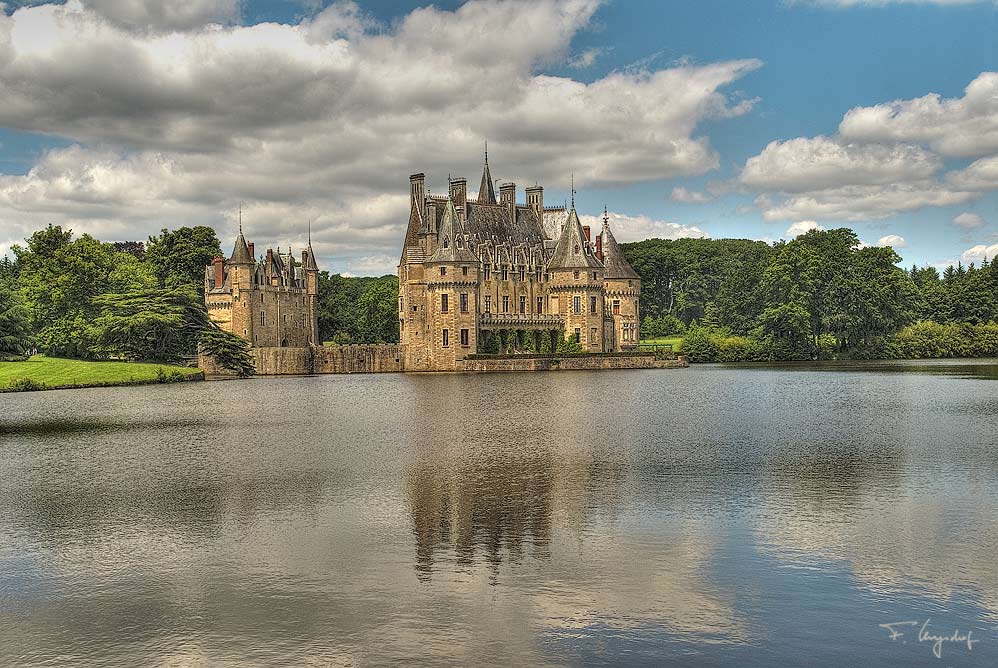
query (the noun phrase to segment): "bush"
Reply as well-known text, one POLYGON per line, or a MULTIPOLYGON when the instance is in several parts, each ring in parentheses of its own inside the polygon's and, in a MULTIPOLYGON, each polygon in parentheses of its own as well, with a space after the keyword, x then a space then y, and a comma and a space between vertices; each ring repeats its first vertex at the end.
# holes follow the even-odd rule
POLYGON ((646 316, 641 324, 641 332, 643 337, 648 338, 659 338, 684 334, 687 329, 685 323, 669 313, 658 317, 646 316))
POLYGON ((157 367, 156 374, 156 383, 169 383, 182 382, 185 378, 185 374, 175 369, 167 369, 163 367, 157 367))
POLYGON ((19 392, 26 391, 39 391, 44 390, 48 387, 43 383, 27 378, 20 378, 12 381, 6 389, 9 391, 19 392))
POLYGON ((695 327, 688 330, 683 342, 683 352, 691 362, 713 362, 720 361, 720 345, 712 331, 705 327, 695 327))

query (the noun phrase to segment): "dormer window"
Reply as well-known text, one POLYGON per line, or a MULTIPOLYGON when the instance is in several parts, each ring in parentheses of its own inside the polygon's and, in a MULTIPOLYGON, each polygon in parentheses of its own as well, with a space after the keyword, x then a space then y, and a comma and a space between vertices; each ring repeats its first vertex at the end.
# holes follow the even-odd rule
POLYGON ((445 237, 442 245, 444 249, 450 248, 449 247, 449 241, 448 237, 445 237))

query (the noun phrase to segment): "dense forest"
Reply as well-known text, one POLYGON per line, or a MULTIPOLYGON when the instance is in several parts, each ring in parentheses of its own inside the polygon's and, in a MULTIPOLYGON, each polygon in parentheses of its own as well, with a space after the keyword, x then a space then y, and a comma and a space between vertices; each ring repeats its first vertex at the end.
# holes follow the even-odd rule
MULTIPOLYGON (((249 372, 247 347, 241 339, 226 334, 211 324, 203 304, 204 267, 222 253, 215 231, 207 227, 183 227, 148 238, 148 242, 103 243, 86 234, 74 237, 72 231, 49 225, 13 248, 13 258, 0 258, 0 359, 22 356, 33 350, 52 356, 91 359, 120 358, 151 361, 174 362, 195 357, 199 346, 239 371, 249 372)), ((397 342, 397 278, 390 276, 379 278, 348 278, 320 273, 319 327, 322 340, 341 342, 397 342)))
POLYGON ((998 264, 958 265, 941 273, 931 267, 904 269, 897 266, 901 258, 890 248, 863 246, 851 229, 813 230, 791 241, 772 244, 750 240, 656 239, 622 245, 626 256, 642 279, 642 337, 685 335, 683 350, 695 361, 786 360, 793 359, 998 356, 998 264))
MULTIPOLYGON (((772 244, 746 240, 711 239, 649 240, 623 245, 625 255, 642 278, 642 337, 682 335, 684 351, 695 361, 998 356, 998 263, 950 267, 941 273, 931 267, 902 269, 892 248, 864 247, 849 228, 809 232, 791 241, 772 244)), ((14 257, 0 259, 0 358, 22 355, 33 349, 54 356, 94 359, 121 358, 170 362, 192 357, 200 347, 216 352, 238 369, 247 371, 245 343, 211 325, 203 305, 203 268, 222 251, 216 233, 206 226, 163 231, 146 242, 107 243, 50 225, 14 248, 14 257)), ((397 343, 397 277, 353 278, 321 272, 319 283, 319 330, 322 341, 340 343, 397 343)))

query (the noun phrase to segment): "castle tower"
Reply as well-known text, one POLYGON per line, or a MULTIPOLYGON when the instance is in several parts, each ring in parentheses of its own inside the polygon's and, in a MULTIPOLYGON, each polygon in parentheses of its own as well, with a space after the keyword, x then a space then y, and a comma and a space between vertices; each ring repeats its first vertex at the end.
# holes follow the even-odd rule
POLYGON ((496 196, 494 188, 494 183, 490 171, 488 161, 487 143, 486 142, 485 156, 485 160, 480 188, 479 189, 477 202, 480 204, 496 204, 496 196))
POLYGON ((429 345, 432 368, 439 370, 456 370, 461 359, 477 350, 477 304, 479 259, 470 247, 469 240, 453 200, 448 199, 437 236, 436 250, 426 263, 426 305, 428 320, 424 339, 429 345))
POLYGON ((255 262, 250 252, 249 247, 243 234, 240 215, 239 231, 235 241, 232 253, 226 263, 227 275, 227 282, 231 299, 231 332, 243 337, 252 343, 254 339, 253 294, 254 288, 253 274, 255 267, 255 262))
POLYGON ((316 346, 322 345, 319 339, 317 319, 318 309, 318 276, 319 272, 311 243, 310 224, 309 222, 308 244, 307 249, 302 252, 302 267, 305 274, 305 286, 307 305, 307 345, 316 346))
POLYGON ((579 220, 573 201, 565 226, 547 266, 547 271, 550 275, 549 289, 552 313, 559 313, 564 317, 566 338, 577 340, 587 352, 605 352, 604 311, 605 307, 604 280, 604 270, 579 220))
POLYGON ((605 209, 601 236, 605 270, 604 283, 606 300, 605 309, 613 324, 613 351, 635 350, 640 340, 640 314, 639 310, 640 290, 640 278, 625 258, 609 227, 608 214, 605 209))
POLYGON ((398 269, 399 285, 398 311, 400 332, 400 344, 404 345, 405 355, 404 365, 407 370, 431 370, 430 344, 428 337, 428 318, 425 262, 435 242, 434 225, 426 211, 427 201, 424 188, 425 176, 420 173, 410 176, 411 201, 409 222, 398 269))

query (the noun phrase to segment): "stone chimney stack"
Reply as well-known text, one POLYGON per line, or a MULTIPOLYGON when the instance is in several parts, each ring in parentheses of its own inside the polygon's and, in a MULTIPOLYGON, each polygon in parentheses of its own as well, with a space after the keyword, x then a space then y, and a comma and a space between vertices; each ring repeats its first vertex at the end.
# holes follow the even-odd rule
POLYGON ((421 173, 410 175, 411 209, 422 209, 425 198, 425 175, 421 173))
POLYGON ((249 254, 255 263, 256 262, 255 249, 255 245, 253 242, 249 242, 248 245, 249 254))
POLYGON ((510 212, 511 220, 515 221, 516 193, 516 184, 512 182, 505 183, 500 186, 500 204, 506 207, 509 212, 510 212))
POLYGON ((450 180, 449 189, 449 193, 452 200, 463 221, 467 219, 466 202, 467 204, 467 182, 465 177, 457 177, 450 180))
POLYGON ((596 236, 596 254, 598 259, 602 262, 604 261, 602 246, 602 234, 596 236))
POLYGON ((543 187, 536 185, 531 187, 526 188, 526 204, 532 209, 539 220, 543 219, 543 187))
POLYGON ((218 256, 213 259, 214 273, 214 288, 220 288, 224 283, 224 258, 218 256))
POLYGON ((590 226, 586 225, 583 228, 587 241, 591 243, 591 230, 590 226))

